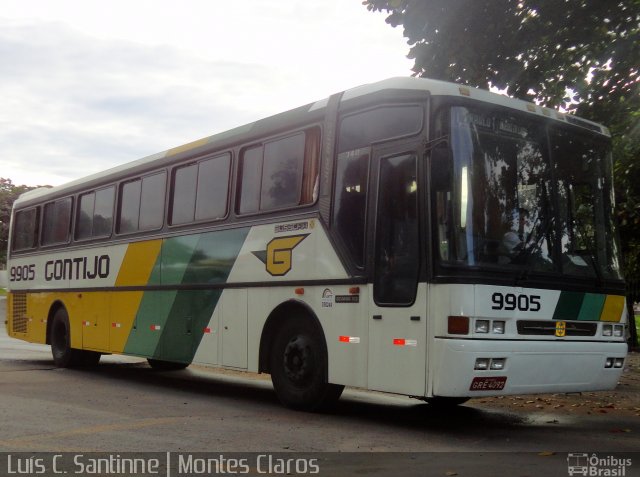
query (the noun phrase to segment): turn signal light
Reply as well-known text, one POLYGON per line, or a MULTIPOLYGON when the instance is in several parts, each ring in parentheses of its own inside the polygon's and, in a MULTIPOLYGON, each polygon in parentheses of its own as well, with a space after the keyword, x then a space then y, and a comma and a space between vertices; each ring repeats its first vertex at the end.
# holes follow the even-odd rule
POLYGON ((448 334, 467 335, 469 334, 469 317, 465 316, 448 316, 448 334))

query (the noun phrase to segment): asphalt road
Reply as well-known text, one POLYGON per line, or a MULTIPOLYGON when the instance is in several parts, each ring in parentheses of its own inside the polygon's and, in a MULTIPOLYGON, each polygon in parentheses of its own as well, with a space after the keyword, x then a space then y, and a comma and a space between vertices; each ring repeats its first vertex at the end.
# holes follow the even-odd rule
MULTIPOLYGON (((614 413, 595 415, 573 415, 562 409, 546 412, 490 408, 475 400, 452 411, 444 412, 409 398, 348 389, 333 411, 323 414, 308 414, 285 409, 278 402, 268 377, 193 366, 183 371, 161 373, 153 371, 142 359, 116 356, 103 356, 100 366, 91 370, 56 369, 53 365, 49 347, 27 343, 7 337, 4 326, 0 326, 0 452, 126 452, 303 453, 322 457, 333 475, 364 473, 372 475, 567 475, 567 453, 630 453, 640 450, 640 419, 614 413)), ((638 463, 625 471, 627 476, 640 469, 640 454, 628 454, 638 463)), ((0 324, 5 322, 4 299, 0 297, 0 324)), ((4 470, 0 461, 0 476, 4 470)))

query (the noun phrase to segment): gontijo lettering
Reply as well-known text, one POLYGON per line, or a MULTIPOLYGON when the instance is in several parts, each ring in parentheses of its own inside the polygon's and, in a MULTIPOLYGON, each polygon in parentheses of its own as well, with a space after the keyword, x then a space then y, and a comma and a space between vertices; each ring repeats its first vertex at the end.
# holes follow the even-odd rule
POLYGON ((91 258, 85 257, 81 257, 51 260, 46 262, 44 275, 46 281, 59 280, 71 280, 105 278, 109 277, 110 267, 110 259, 109 255, 96 256, 91 258))

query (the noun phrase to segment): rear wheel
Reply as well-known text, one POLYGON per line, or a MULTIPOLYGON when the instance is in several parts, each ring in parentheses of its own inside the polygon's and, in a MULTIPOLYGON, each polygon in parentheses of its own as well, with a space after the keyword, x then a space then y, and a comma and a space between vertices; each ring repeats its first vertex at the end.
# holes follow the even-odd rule
POLYGON ((70 326, 67 311, 63 308, 59 308, 54 315, 51 330, 50 340, 54 364, 58 367, 63 368, 87 365, 96 364, 100 358, 100 354, 92 352, 71 348, 70 326))
POLYGON ((345 386, 328 383, 327 378, 327 359, 323 336, 316 326, 302 315, 288 320, 281 326, 275 337, 271 351, 270 360, 270 369, 273 385, 277 395, 281 402, 288 407, 300 410, 312 411, 327 407, 338 400, 345 386))
POLYGON ((180 370, 184 369, 190 365, 186 363, 184 363, 167 361, 149 358, 147 360, 149 364, 154 370, 159 371, 173 371, 180 370))

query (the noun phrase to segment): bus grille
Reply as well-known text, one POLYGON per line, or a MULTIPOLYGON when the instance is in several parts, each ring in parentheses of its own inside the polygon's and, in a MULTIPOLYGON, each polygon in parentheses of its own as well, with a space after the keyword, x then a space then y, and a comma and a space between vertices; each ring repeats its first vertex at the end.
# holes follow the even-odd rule
POLYGON ((13 332, 23 333, 27 333, 27 301, 25 292, 18 294, 12 294, 11 298, 12 300, 12 326, 13 332))
MULTIPOLYGON (((556 321, 551 321, 518 320, 517 324, 518 334, 523 335, 545 335, 554 336, 556 332, 556 321)), ((565 336, 595 336, 597 331, 597 323, 566 322, 565 336)))

